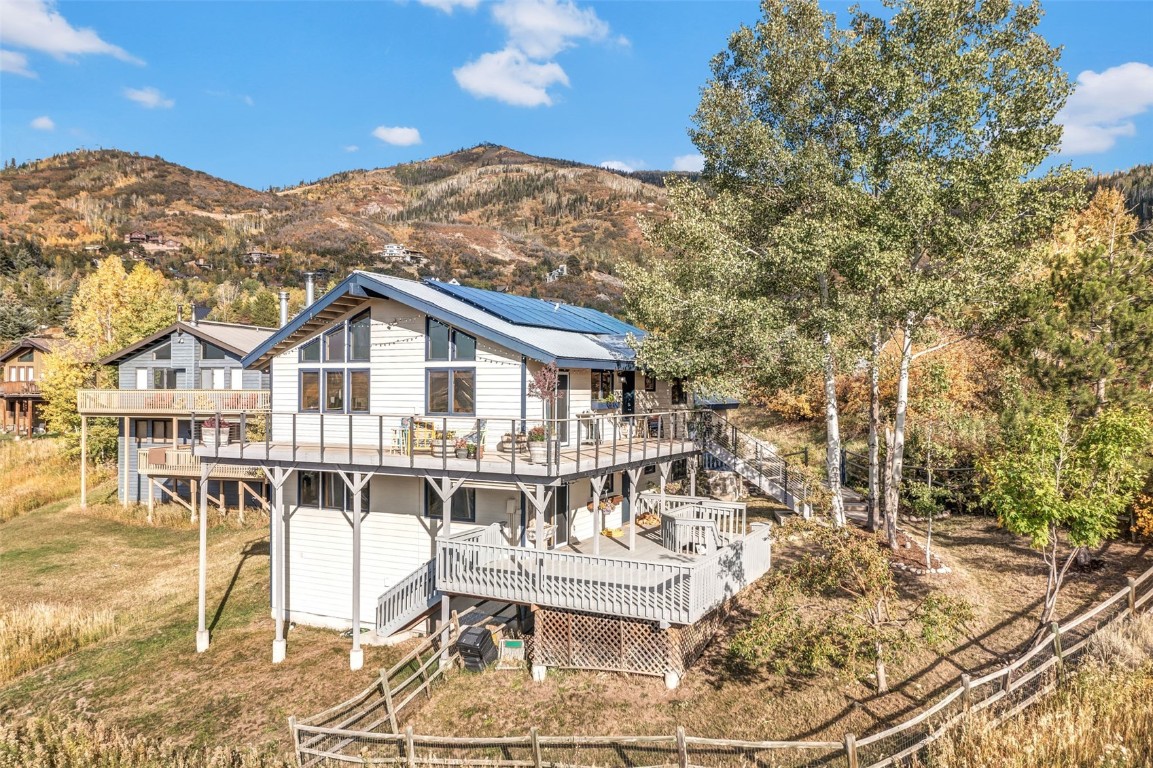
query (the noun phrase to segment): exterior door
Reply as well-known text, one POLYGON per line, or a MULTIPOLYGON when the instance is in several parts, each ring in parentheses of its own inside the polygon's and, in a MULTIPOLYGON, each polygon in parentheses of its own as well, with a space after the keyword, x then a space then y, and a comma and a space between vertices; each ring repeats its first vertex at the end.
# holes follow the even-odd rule
POLYGON ((571 514, 569 500, 569 486, 565 484, 556 488, 553 495, 550 523, 556 525, 555 542, 556 547, 564 546, 569 542, 571 530, 571 514))
POLYGON ((631 415, 635 413, 635 372, 631 371, 621 371, 619 375, 621 386, 621 413, 624 415, 631 415))
POLYGON ((570 397, 570 374, 566 372, 559 372, 557 384, 556 413, 550 413, 548 418, 557 420, 555 426, 557 438, 561 444, 567 444, 569 440, 569 421, 570 409, 569 405, 570 397))

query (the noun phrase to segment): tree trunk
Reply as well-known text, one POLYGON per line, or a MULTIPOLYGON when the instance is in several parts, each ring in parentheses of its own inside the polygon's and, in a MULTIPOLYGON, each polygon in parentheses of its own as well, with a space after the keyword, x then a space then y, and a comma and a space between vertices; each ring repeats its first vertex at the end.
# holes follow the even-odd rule
POLYGON ((891 431, 892 438, 888 444, 888 455, 885 494, 885 521, 889 546, 895 550, 897 548, 896 535, 900 488, 903 471, 903 457, 905 441, 906 411, 907 412, 910 367, 912 355, 912 333, 913 319, 911 315, 906 318, 903 338, 894 425, 891 431))
POLYGON ((875 532, 880 525, 881 502, 879 435, 881 416, 879 381, 880 375, 879 371, 882 342, 880 330, 874 332, 870 365, 870 413, 868 435, 868 494, 869 510, 868 529, 875 532))
POLYGON ((846 525, 844 501, 841 495, 841 444, 835 382, 835 364, 831 334, 826 330, 823 335, 822 341, 825 357, 824 364, 824 385, 827 437, 826 466, 831 497, 831 515, 834 522, 838 527, 846 525))

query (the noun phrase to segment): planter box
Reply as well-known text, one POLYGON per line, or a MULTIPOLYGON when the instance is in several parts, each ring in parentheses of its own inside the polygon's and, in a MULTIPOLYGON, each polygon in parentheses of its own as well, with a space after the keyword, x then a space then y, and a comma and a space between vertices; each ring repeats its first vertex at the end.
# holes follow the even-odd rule
POLYGON ((591 405, 591 409, 594 411, 611 411, 616 409, 620 406, 618 402, 614 402, 610 403, 606 402, 600 402, 594 401, 591 405))
POLYGON ((230 430, 221 428, 218 442, 215 428, 209 430, 206 428, 202 433, 202 441, 205 446, 210 447, 224 447, 230 445, 231 441, 230 434, 230 430))

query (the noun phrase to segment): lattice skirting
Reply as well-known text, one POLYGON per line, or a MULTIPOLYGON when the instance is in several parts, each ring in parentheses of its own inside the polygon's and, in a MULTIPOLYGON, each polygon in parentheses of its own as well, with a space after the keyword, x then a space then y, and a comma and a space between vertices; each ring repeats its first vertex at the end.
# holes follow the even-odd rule
POLYGON ((659 676, 671 671, 683 674, 705 649, 723 623, 728 611, 727 603, 693 625, 663 629, 655 622, 578 612, 538 609, 534 616, 534 629, 530 653, 533 664, 559 668, 618 671, 659 676))

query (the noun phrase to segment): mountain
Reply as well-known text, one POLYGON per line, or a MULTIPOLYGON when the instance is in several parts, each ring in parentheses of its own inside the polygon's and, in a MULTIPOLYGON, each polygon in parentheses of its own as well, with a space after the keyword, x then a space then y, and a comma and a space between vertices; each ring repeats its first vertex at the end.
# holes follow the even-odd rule
POLYGON ((426 160, 381 169, 349 171, 291 188, 259 192, 161 159, 116 150, 76 151, 0 171, 0 223, 5 241, 35 240, 48 259, 85 262, 84 250, 126 254, 143 246, 124 242, 135 231, 180 243, 176 251, 150 247, 147 258, 171 274, 216 282, 254 276, 267 283, 297 284, 300 271, 323 269, 336 276, 358 266, 414 276, 428 275, 609 308, 619 296, 619 282, 611 276, 619 261, 640 259, 644 246, 637 215, 662 216, 666 198, 662 185, 609 170, 566 161, 532 156, 501 146, 486 144, 426 160), (381 260, 380 251, 391 242, 422 253, 425 261, 418 266, 381 260), (281 254, 272 264, 249 266, 239 257, 249 249, 281 254), (546 284, 545 275, 564 264, 570 276, 546 284))

